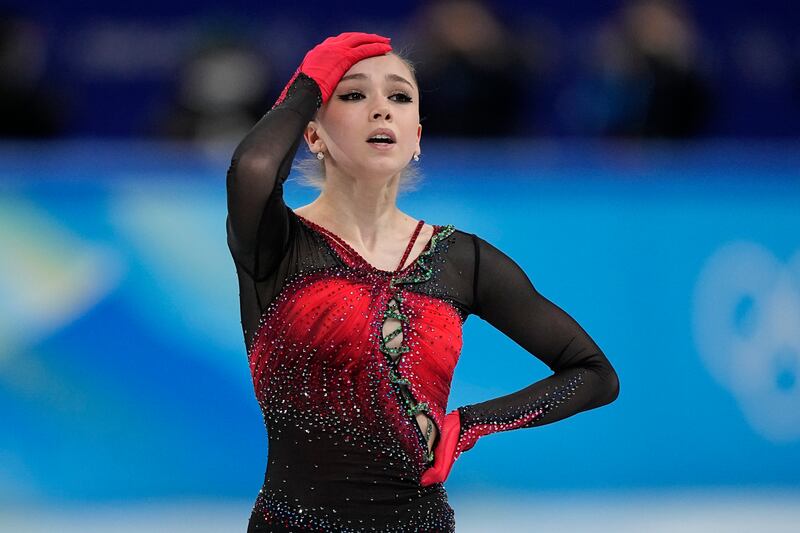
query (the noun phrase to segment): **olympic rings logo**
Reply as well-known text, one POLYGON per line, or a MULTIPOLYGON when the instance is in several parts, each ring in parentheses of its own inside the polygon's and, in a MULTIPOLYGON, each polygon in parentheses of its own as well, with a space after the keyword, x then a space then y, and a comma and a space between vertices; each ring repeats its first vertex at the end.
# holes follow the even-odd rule
POLYGON ((782 263, 767 249, 757 243, 740 241, 727 244, 715 252, 702 268, 694 290, 692 320, 693 336, 700 355, 715 379, 733 394, 750 425, 765 438, 779 443, 800 439, 800 250, 786 263, 782 263))

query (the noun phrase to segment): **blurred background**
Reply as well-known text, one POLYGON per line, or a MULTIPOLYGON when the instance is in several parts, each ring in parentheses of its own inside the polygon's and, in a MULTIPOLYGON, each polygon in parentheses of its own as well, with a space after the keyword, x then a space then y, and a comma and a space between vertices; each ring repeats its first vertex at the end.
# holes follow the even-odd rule
MULTIPOLYGON (((555 424, 487 436, 459 459, 446 484, 460 531, 797 531, 800 513, 800 13, 790 2, 553 1, 431 1, 367 5, 355 10, 346 2, 149 2, 123 6, 89 0, 77 4, 14 0, 0 3, 0 516, 1 531, 243 531, 264 476, 268 441, 252 387, 241 329, 235 271, 225 239, 225 174, 235 145, 269 108, 309 48, 342 30, 386 34, 418 67, 423 129, 422 186, 397 201, 412 216, 477 234, 516 259, 542 293, 570 313, 599 344, 620 374, 621 394, 614 404, 555 424)), ((543 364, 477 317, 468 319, 449 408, 512 392, 550 373, 543 364)), ((317 196, 289 176, 286 204, 298 208, 317 196)))

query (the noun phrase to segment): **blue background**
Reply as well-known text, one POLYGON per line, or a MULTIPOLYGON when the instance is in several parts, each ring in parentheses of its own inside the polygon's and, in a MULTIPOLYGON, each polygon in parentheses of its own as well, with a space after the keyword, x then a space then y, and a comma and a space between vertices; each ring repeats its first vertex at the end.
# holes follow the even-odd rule
MULTIPOLYGON (((800 51, 800 13, 792 2, 687 2, 698 40, 693 64, 713 95, 706 127, 679 141, 611 140, 599 124, 631 104, 604 83, 607 66, 596 41, 605 25, 620 19, 624 2, 503 1, 486 4, 529 62, 512 115, 516 123, 503 140, 433 137, 423 121, 422 186, 398 199, 400 208, 414 217, 476 233, 518 261, 538 290, 573 316, 602 348, 620 375, 621 391, 615 403, 544 427, 491 434, 459 458, 446 484, 460 533, 495 531, 690 532, 796 531, 800 520, 800 51)), ((309 47, 341 31, 368 31, 390 36, 399 50, 417 45, 428 1, 363 5, 333 2, 166 2, 60 4, 14 0, 3 4, 23 19, 0 52, 11 67, 0 71, 0 85, 39 96, 54 109, 61 126, 29 142, 9 135, 0 146, 0 532, 243 531, 263 479, 268 440, 252 387, 241 329, 235 269, 225 239, 225 175, 234 147, 246 131, 229 129, 226 115, 196 122, 197 143, 170 140, 153 127, 185 103, 186 67, 200 48, 233 42, 256 54, 256 64, 230 62, 235 81, 264 80, 258 91, 266 103, 256 105, 238 126, 247 128, 277 96, 309 47)), ((545 365, 476 316, 468 319, 448 409, 507 394, 551 374, 545 365)), ((298 208, 317 196, 291 178, 286 187, 286 203, 298 208)), ((193 81, 224 96, 231 87, 210 75, 193 81)), ((18 129, 37 112, 21 98, 18 129)), ((422 102, 437 89, 421 76, 422 102)), ((434 106, 430 118, 450 115, 434 106)))
MULTIPOLYGON (((0 495, 5 502, 58 501, 92 502, 169 497, 255 498, 266 462, 266 435, 250 381, 238 314, 237 285, 224 234, 226 153, 200 152, 183 145, 74 143, 66 145, 9 144, 0 151, 3 259, 0 394, 2 413, 0 495)), ((615 403, 552 425, 489 435, 459 459, 447 483, 449 491, 616 489, 671 487, 772 486, 796 488, 800 477, 800 429, 790 424, 781 439, 749 422, 734 390, 718 380, 703 359, 725 354, 701 354, 692 329, 696 288, 706 261, 729 242, 745 241, 761 245, 784 266, 799 249, 800 153, 795 145, 711 143, 680 148, 668 145, 642 147, 588 143, 548 145, 530 143, 464 144, 441 141, 426 148, 422 188, 399 198, 403 210, 430 223, 451 224, 485 238, 517 261, 540 291, 572 315, 600 345, 619 373, 622 393, 615 403)), ((465 323, 465 343, 453 384, 449 408, 509 393, 550 374, 542 363, 474 315, 465 323)), ((797 399, 798 351, 792 351, 790 365, 774 375, 776 392, 797 399)), ((289 206, 300 207, 316 196, 290 180, 285 197, 289 206)))

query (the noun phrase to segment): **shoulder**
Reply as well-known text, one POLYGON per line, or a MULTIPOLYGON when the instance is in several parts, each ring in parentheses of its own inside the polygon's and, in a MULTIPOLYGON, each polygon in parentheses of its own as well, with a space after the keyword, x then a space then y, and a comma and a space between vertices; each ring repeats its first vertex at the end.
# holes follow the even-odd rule
POLYGON ((464 246, 469 248, 473 254, 476 267, 484 270, 499 267, 504 267, 511 266, 519 268, 518 264, 510 255, 505 252, 492 241, 486 239, 477 234, 456 230, 459 239, 464 241, 464 246))
POLYGON ((482 261, 494 264, 513 261, 509 256, 489 241, 476 234, 457 227, 453 224, 435 224, 440 229, 434 237, 437 250, 445 252, 448 260, 457 262, 461 266, 474 265, 478 266, 482 261))
POLYGON ((438 233, 442 239, 447 238, 450 243, 470 248, 476 250, 485 249, 494 251, 495 250, 499 251, 496 247, 479 235, 459 228, 452 224, 437 225, 440 229, 438 233))
POLYGON ((442 259, 453 266, 464 275, 473 272, 474 266, 478 259, 477 249, 481 246, 479 243, 480 238, 476 235, 472 233, 458 228, 452 224, 445 224, 443 225, 438 225, 439 229, 436 235, 436 244, 437 251, 441 252, 442 259))
POLYGON ((439 240, 453 237, 457 233, 461 232, 452 224, 434 224, 437 229, 435 236, 439 240))
POLYGON ((481 249, 489 247, 494 248, 490 243, 477 234, 460 229, 452 225, 448 226, 452 228, 450 235, 453 241, 465 246, 472 248, 477 254, 481 249))

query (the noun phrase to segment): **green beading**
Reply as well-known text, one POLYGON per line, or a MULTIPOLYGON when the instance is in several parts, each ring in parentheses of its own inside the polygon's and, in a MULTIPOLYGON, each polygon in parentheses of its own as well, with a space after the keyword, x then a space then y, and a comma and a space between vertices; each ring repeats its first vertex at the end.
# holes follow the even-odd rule
MULTIPOLYGON (((425 436, 423 435, 415 416, 420 412, 431 413, 427 402, 416 403, 409 389, 411 383, 396 372, 392 356, 407 352, 411 349, 402 343, 394 348, 390 348, 385 345, 402 332, 403 323, 408 323, 408 317, 400 311, 400 305, 403 301, 402 291, 398 289, 389 299, 383 314, 384 319, 393 318, 401 322, 400 326, 385 336, 381 333, 380 350, 385 354, 389 355, 390 368, 389 373, 390 382, 398 386, 398 393, 406 407, 406 413, 412 417, 412 421, 418 431, 418 435, 424 448, 426 461, 430 463, 434 461, 434 452, 428 450, 429 440, 433 429, 433 425, 428 418, 425 436), (402 385, 406 386, 403 393, 402 385)), ((437 234, 432 237, 430 245, 427 250, 420 254, 415 263, 421 272, 415 273, 413 267, 406 276, 390 279, 389 285, 391 289, 397 289, 397 284, 418 283, 429 280, 433 273, 433 268, 429 262, 438 242, 450 236, 455 230, 455 226, 451 224, 446 226, 437 234)))
POLYGON ((451 235, 455 230, 455 226, 449 223, 438 233, 433 236, 430 245, 427 250, 420 254, 415 262, 423 272, 418 274, 413 274, 413 268, 407 276, 396 278, 391 278, 390 285, 393 289, 396 284, 405 283, 418 283, 429 280, 433 272, 432 266, 426 263, 431 257, 436 247, 437 243, 451 235))

